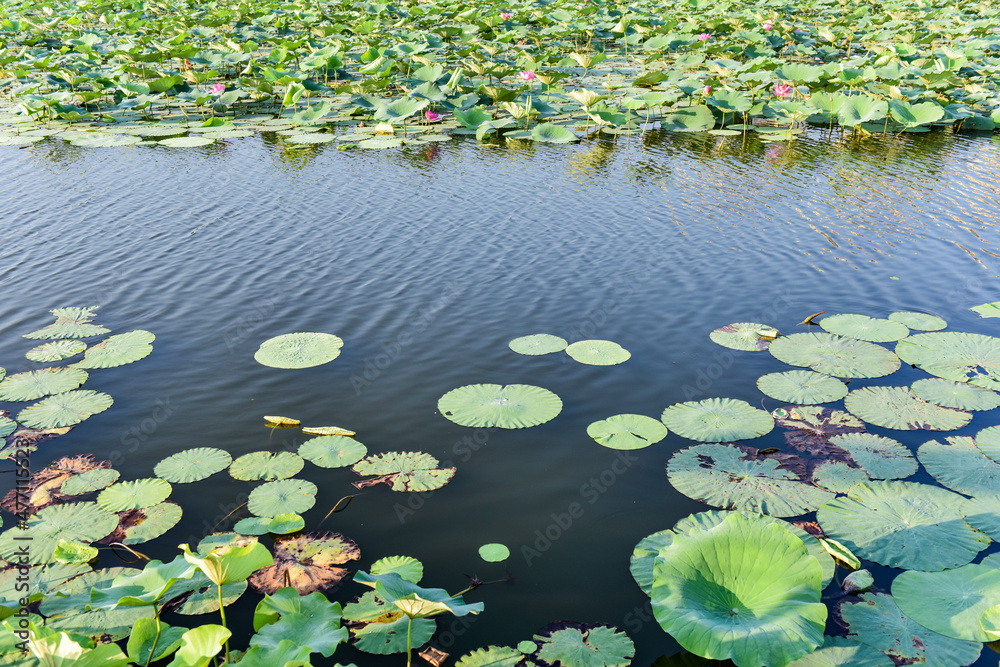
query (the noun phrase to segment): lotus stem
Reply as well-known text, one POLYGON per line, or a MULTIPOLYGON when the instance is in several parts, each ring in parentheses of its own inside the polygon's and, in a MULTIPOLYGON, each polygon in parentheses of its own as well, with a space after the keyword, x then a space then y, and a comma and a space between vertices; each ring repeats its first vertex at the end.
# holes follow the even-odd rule
MULTIPOLYGON (((226 623, 222 593, 222 588, 221 584, 217 584, 219 607, 222 625, 228 629, 226 623)), ((224 643, 225 653, 225 660, 226 664, 230 664, 230 659, 229 642, 227 637, 224 643)))
POLYGON ((161 623, 158 610, 156 604, 153 604, 154 616, 156 623, 156 634, 149 654, 145 663, 145 667, 149 667, 150 662, 157 646, 161 630, 161 623))
POLYGON ((407 648, 407 667, 410 667, 411 663, 411 651, 412 629, 412 616, 408 616, 407 648))

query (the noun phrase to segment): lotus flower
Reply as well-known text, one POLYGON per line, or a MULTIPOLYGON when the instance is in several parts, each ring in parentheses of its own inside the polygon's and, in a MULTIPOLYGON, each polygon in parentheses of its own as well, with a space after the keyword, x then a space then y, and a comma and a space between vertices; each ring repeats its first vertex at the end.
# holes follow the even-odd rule
POLYGON ((710 95, 712 93, 712 89, 711 85, 706 85, 703 90, 703 94, 706 96, 710 95))
POLYGON ((212 85, 210 89, 212 93, 217 95, 223 93, 226 88, 225 84, 219 83, 212 85))
POLYGON ((780 100, 792 94, 794 89, 791 85, 785 84, 776 84, 773 88, 773 92, 780 100))
POLYGON ((440 119, 442 117, 438 113, 429 110, 424 113, 426 120, 433 122, 440 119))
POLYGON ((763 27, 763 30, 768 31, 772 30, 773 26, 773 23, 769 22, 765 22, 762 27, 763 27))
POLYGON ((532 70, 524 70, 519 72, 519 76, 523 81, 528 82, 533 81, 536 77, 536 73, 532 70))
POLYGON ((500 18, 505 21, 511 19, 513 16, 513 14, 509 12, 501 12, 499 15, 500 18))
POLYGON ((702 33, 696 36, 699 41, 706 42, 712 39, 712 35, 709 33, 702 33))

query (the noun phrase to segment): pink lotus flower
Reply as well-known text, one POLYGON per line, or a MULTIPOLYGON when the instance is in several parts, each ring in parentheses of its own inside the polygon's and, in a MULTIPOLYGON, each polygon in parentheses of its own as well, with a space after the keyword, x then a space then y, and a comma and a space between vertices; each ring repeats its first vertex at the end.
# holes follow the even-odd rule
POLYGON ((773 23, 769 22, 765 22, 762 27, 763 27, 763 30, 768 31, 772 30, 773 26, 773 23))
POLYGON ((424 115, 427 120, 432 122, 440 119, 442 117, 438 113, 428 110, 424 115))
POLYGON ((513 14, 509 12, 501 12, 499 15, 500 18, 505 21, 511 19, 513 16, 513 14))
POLYGON ((536 77, 536 73, 532 70, 524 70, 519 72, 519 76, 523 81, 528 82, 533 81, 536 77))
POLYGON ((794 89, 791 85, 785 84, 776 84, 773 88, 773 92, 780 100, 792 94, 794 89))
POLYGON ((212 85, 210 89, 212 93, 217 95, 223 93, 226 88, 225 84, 219 83, 212 85))
POLYGON ((712 35, 709 33, 702 33, 696 36, 699 41, 706 42, 712 39, 712 35))
POLYGON ((710 95, 712 93, 712 89, 711 85, 706 85, 703 90, 703 94, 706 96, 710 95))

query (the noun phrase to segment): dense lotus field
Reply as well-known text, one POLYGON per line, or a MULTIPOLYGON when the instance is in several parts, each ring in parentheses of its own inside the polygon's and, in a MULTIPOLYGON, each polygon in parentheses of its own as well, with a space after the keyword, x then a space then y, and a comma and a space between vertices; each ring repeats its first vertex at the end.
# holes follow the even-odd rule
POLYGON ((1000 8, 987 1, 870 3, 838 1, 744 3, 723 1, 605 3, 553 2, 468 3, 432 0, 391 4, 368 2, 83 2, 7 2, 0 11, 0 88, 8 100, 0 116, 0 145, 22 145, 54 137, 82 146, 151 145, 192 146, 276 131, 290 147, 336 142, 338 148, 384 148, 449 140, 463 134, 482 139, 572 143, 595 132, 615 135, 661 130, 736 135, 754 132, 764 141, 791 140, 810 123, 861 137, 871 133, 934 130, 991 131, 1000 119, 1000 8))

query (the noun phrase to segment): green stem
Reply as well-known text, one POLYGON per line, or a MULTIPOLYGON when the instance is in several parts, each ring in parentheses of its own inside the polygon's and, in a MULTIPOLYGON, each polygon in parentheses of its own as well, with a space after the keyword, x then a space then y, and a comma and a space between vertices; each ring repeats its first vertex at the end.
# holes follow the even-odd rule
POLYGON ((407 667, 410 667, 411 663, 411 650, 412 628, 412 617, 408 617, 407 647, 407 667))
MULTIPOLYGON (((228 629, 227 626, 225 617, 222 593, 222 585, 217 585, 219 608, 222 625, 228 629)), ((224 643, 225 649, 226 664, 229 664, 230 660, 229 642, 227 637, 224 643)))
POLYGON ((151 648, 144 667, 148 667, 157 646, 161 630, 161 623, 159 615, 159 611, 154 603, 153 605, 154 615, 156 622, 156 633, 153 644, 151 648))

